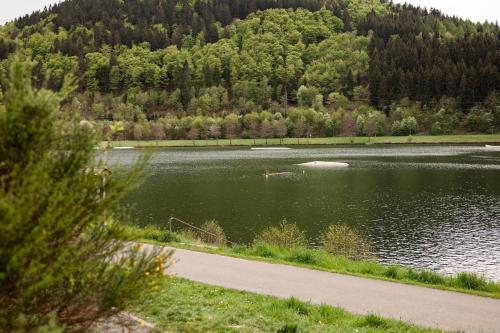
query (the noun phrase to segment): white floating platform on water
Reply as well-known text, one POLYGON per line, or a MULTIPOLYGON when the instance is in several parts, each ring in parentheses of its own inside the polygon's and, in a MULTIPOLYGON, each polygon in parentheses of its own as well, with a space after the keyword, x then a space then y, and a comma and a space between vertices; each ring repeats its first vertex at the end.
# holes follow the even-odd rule
POLYGON ((301 166, 308 167, 325 168, 342 168, 349 167, 348 163, 341 162, 325 161, 312 161, 314 162, 310 162, 298 164, 296 165, 301 166))
POLYGON ((272 173, 266 172, 266 173, 262 175, 266 177, 266 178, 272 176, 286 176, 293 175, 293 173, 291 172, 280 172, 272 173))
POLYGON ((485 144, 485 148, 495 150, 500 150, 500 146, 486 145, 485 144))
POLYGON ((119 150, 134 149, 134 147, 114 147, 113 149, 119 150))
POLYGON ((286 147, 252 147, 251 150, 289 150, 292 148, 286 147))

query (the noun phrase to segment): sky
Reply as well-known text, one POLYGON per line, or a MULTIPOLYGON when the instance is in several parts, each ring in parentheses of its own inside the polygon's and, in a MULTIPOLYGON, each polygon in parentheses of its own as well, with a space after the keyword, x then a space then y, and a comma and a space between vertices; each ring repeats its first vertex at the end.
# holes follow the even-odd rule
MULTIPOLYGON (((394 2, 401 3, 407 2, 416 5, 429 8, 432 7, 436 8, 447 14, 482 22, 486 20, 493 22, 500 22, 500 1, 498 0, 411 0, 394 0, 394 2)), ((42 9, 47 5, 59 2, 59 0, 0 0, 0 24, 5 23, 25 14, 30 13, 35 10, 42 9)))
POLYGON ((435 8, 441 10, 445 15, 455 16, 474 21, 484 22, 486 19, 490 22, 500 22, 500 1, 498 0, 435 0, 392 0, 396 3, 411 3, 412 5, 429 8, 435 8))

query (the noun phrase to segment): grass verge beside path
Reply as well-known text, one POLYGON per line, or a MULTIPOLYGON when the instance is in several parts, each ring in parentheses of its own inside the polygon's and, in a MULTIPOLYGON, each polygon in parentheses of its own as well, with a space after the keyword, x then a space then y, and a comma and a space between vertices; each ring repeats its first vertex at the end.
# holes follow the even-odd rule
POLYGON ((285 138, 281 141, 275 138, 266 140, 264 139, 235 139, 231 140, 227 139, 215 140, 177 140, 115 141, 111 142, 112 147, 131 147, 142 148, 165 147, 192 147, 255 146, 297 145, 341 145, 358 144, 362 145, 369 144, 467 144, 490 143, 500 143, 500 134, 487 134, 477 135, 471 134, 469 135, 453 135, 431 136, 396 136, 370 137, 338 137, 316 138, 285 138))
POLYGON ((370 315, 364 316, 351 314, 341 309, 325 305, 320 306, 302 302, 294 298, 282 299, 207 285, 182 279, 165 277, 159 281, 158 288, 143 295, 129 306, 131 310, 142 318, 155 323, 157 329, 162 331, 202 333, 207 332, 301 332, 370 332, 374 333, 391 332, 440 332, 442 331, 422 328, 393 320, 383 319, 376 315, 370 315))
POLYGON ((284 248, 263 243, 248 245, 238 245, 230 247, 222 246, 212 246, 182 235, 162 230, 152 226, 142 228, 127 226, 126 231, 130 238, 141 241, 193 250, 203 252, 218 254, 240 258, 292 265, 331 272, 384 280, 466 293, 470 294, 495 298, 500 298, 500 282, 491 282, 480 276, 470 273, 462 273, 455 276, 449 276, 437 273, 433 271, 414 269, 396 265, 386 266, 375 261, 363 260, 352 260, 339 256, 334 256, 323 250, 299 247, 291 248, 284 248))

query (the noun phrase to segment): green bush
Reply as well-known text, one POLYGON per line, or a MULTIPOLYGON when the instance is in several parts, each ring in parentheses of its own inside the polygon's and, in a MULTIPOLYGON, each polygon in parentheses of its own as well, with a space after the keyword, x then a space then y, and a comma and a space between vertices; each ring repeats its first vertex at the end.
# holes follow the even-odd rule
POLYGON ((470 111, 465 120, 464 124, 467 130, 471 132, 491 132, 494 126, 494 118, 491 113, 484 110, 479 106, 476 106, 470 111))
POLYGON ((283 219, 279 226, 275 227, 268 227, 261 231, 256 237, 254 241, 256 243, 267 243, 272 245, 281 246, 287 248, 303 246, 307 246, 307 240, 304 232, 300 230, 298 226, 294 223, 288 223, 286 219, 283 219))
POLYGON ((204 230, 196 233, 199 239, 204 242, 209 244, 222 245, 227 244, 227 239, 224 231, 220 225, 218 224, 216 220, 210 220, 201 225, 200 229, 204 230))
POLYGON ((359 259, 370 258, 372 254, 371 246, 367 238, 357 231, 346 225, 331 225, 321 234, 321 243, 324 250, 335 256, 344 256, 353 259, 359 259))
POLYGON ((319 90, 315 87, 307 87, 303 85, 302 84, 297 91, 297 99, 299 106, 306 107, 312 107, 316 96, 319 95, 319 90))
POLYGON ((93 148, 95 144, 90 126, 82 126, 59 111, 59 105, 69 90, 67 86, 58 94, 44 89, 34 90, 31 85, 32 62, 17 55, 12 61, 9 77, 1 77, 5 95, 0 113, 0 326, 3 332, 27 332, 58 331, 57 327, 63 327, 66 332, 83 331, 96 320, 108 317, 124 309, 127 302, 147 290, 168 264, 170 253, 162 254, 156 251, 146 255, 139 246, 133 248, 122 241, 125 232, 115 221, 117 205, 129 188, 140 176, 138 167, 121 180, 101 168, 97 169, 93 148))
POLYGON ((456 280, 459 287, 464 289, 477 290, 487 290, 488 284, 488 283, 484 278, 472 273, 461 273, 457 275, 456 280))
POLYGON ((419 126, 417 121, 415 117, 411 116, 403 118, 401 121, 395 121, 392 126, 392 134, 396 136, 402 136, 415 134, 419 131, 419 126))
POLYGON ((430 134, 433 135, 442 135, 443 133, 443 131, 440 122, 434 122, 430 130, 430 134))

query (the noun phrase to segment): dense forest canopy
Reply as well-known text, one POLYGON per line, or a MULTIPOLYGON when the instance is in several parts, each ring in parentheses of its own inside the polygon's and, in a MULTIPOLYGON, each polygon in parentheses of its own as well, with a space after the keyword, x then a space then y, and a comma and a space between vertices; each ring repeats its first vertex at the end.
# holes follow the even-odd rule
POLYGON ((69 73, 78 79, 79 89, 66 101, 65 110, 76 112, 93 123, 105 137, 136 139, 305 136, 411 134, 422 132, 437 134, 461 131, 490 132, 500 130, 500 112, 498 94, 500 90, 500 30, 497 24, 472 22, 406 5, 397 5, 377 0, 69 0, 20 18, 0 28, 0 62, 5 69, 16 50, 31 53, 36 65, 34 72, 35 83, 58 90, 69 73))

